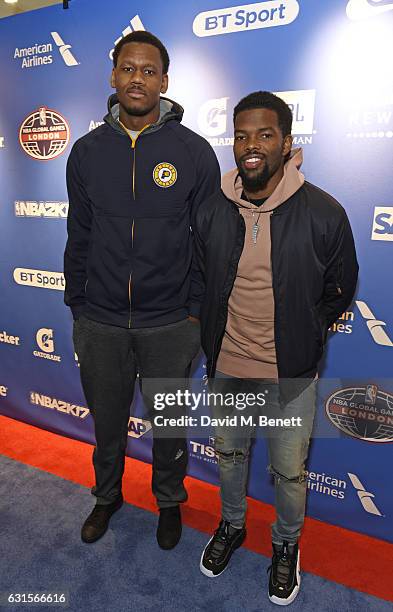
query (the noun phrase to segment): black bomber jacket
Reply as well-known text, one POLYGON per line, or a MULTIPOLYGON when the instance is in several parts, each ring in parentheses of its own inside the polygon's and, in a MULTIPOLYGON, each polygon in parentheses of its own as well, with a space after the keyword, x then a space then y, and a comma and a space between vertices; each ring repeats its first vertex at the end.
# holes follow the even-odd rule
MULTIPOLYGON (((301 188, 286 201, 274 210, 270 218, 271 228, 271 255, 275 321, 275 342, 281 399, 285 403, 298 396, 316 375, 318 363, 322 355, 328 329, 345 310, 352 300, 357 282, 358 266, 352 232, 345 210, 332 196, 306 181, 301 188)), ((217 191, 198 210, 194 227, 196 255, 199 279, 194 299, 201 302, 201 320, 202 346, 206 355, 208 377, 214 376, 226 324, 229 298, 236 276, 237 268, 244 244, 245 225, 236 205, 221 192, 217 191)))

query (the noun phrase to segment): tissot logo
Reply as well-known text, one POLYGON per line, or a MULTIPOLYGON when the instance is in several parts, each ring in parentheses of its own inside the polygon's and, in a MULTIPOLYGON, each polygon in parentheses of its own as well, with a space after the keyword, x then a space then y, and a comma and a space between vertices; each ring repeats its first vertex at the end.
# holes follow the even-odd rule
POLYGON ((346 12, 349 19, 353 20, 366 19, 370 17, 374 17, 383 13, 393 10, 393 0, 349 0, 346 8, 346 12))
POLYGON ((268 0, 268 1, 202 12, 195 17, 193 24, 193 30, 195 35, 199 37, 211 36, 277 26, 285 25, 289 24, 295 20, 299 12, 299 3, 295 0, 268 0))
POLYGON ((206 462, 210 463, 217 464, 216 452, 214 448, 211 444, 213 442, 213 438, 209 438, 209 444, 203 444, 203 443, 190 440, 190 456, 196 459, 206 462))
POLYGON ((356 304, 361 314, 366 321, 367 326, 374 341, 375 342, 380 345, 389 347, 393 347, 393 343, 391 339, 388 335, 384 328, 387 323, 381 320, 377 320, 373 313, 367 304, 363 301, 356 301, 356 304))
MULTIPOLYGON (((129 25, 122 31, 122 35, 114 41, 114 48, 115 47, 118 42, 124 37, 134 31, 144 31, 145 29, 143 24, 139 16, 140 15, 135 15, 130 21, 130 25, 129 25)), ((114 49, 113 47, 109 53, 109 57, 112 61, 113 59, 113 55, 114 49)))
POLYGON ((372 231, 371 238, 372 240, 387 241, 393 241, 393 207, 385 207, 379 206, 374 208, 374 214, 372 231))

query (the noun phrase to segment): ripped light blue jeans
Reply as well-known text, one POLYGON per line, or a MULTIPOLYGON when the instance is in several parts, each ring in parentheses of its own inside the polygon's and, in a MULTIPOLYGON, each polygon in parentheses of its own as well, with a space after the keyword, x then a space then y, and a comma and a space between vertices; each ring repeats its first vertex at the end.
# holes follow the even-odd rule
MULTIPOLYGON (((244 525, 246 512, 246 498, 249 458, 252 437, 261 435, 262 430, 267 439, 269 459, 268 471, 273 475, 275 482, 275 498, 276 520, 272 526, 272 542, 280 545, 284 540, 291 544, 297 541, 304 521, 306 494, 306 478, 305 467, 316 408, 316 381, 312 382, 298 397, 283 408, 279 406, 279 386, 269 381, 253 381, 233 378, 217 371, 213 389, 221 393, 268 392, 265 396, 268 401, 263 409, 255 407, 241 413, 232 409, 231 416, 235 413, 249 416, 253 411, 254 417, 253 422, 258 423, 260 414, 265 414, 269 417, 280 417, 284 418, 300 417, 302 426, 292 426, 293 420, 290 425, 274 428, 259 428, 251 424, 233 427, 220 424, 215 427, 215 449, 218 455, 222 509, 222 518, 227 521, 234 527, 239 528, 244 525)), ((214 419, 229 415, 228 408, 218 403, 210 408, 214 419)))

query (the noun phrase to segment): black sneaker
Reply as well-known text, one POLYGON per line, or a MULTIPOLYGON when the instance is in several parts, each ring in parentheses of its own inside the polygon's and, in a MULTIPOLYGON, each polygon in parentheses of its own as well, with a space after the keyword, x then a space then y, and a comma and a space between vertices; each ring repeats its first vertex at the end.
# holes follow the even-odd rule
POLYGON ((116 511, 120 509, 123 503, 123 497, 121 496, 111 504, 103 505, 96 504, 94 508, 82 526, 81 535, 82 541, 86 543, 92 543, 96 541, 104 535, 108 528, 109 522, 111 517, 116 511))
POLYGON ((180 540, 182 532, 182 527, 181 514, 179 505, 167 508, 163 508, 159 510, 159 520, 156 535, 159 546, 165 550, 169 550, 175 547, 180 540))
POLYGON ((245 539, 246 535, 246 528, 238 529, 231 527, 228 521, 221 520, 219 526, 203 551, 200 562, 200 569, 203 574, 209 577, 218 577, 226 568, 234 551, 241 546, 245 539))
POLYGON ((273 552, 272 563, 268 570, 270 571, 269 586, 269 598, 271 602, 280 605, 287 605, 293 602, 299 592, 300 586, 300 553, 297 544, 293 545, 289 545, 285 540, 282 545, 273 544, 273 552))

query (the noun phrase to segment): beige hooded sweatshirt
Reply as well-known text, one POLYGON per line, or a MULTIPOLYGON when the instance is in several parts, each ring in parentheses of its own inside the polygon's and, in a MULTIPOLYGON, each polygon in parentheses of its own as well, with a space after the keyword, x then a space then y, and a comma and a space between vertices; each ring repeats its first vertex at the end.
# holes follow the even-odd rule
POLYGON ((274 331, 274 301, 272 285, 270 223, 271 212, 291 197, 304 184, 304 176, 299 170, 303 160, 302 149, 293 149, 289 160, 284 167, 284 175, 271 196, 259 207, 241 198, 243 187, 237 168, 222 176, 222 189, 225 195, 237 205, 244 219, 246 228, 244 246, 239 263, 236 277, 228 305, 228 317, 221 349, 217 363, 217 370, 234 377, 243 378, 278 378, 274 331), (253 227, 256 222, 259 226, 255 243, 253 236, 253 227))

